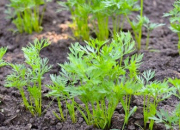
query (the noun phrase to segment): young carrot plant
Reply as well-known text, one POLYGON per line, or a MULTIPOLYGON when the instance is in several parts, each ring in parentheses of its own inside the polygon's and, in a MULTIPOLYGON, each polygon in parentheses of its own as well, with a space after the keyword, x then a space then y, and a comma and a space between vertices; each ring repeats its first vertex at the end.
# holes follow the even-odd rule
POLYGON ((162 109, 161 108, 159 112, 158 110, 156 114, 158 116, 151 117, 149 118, 155 121, 157 123, 161 123, 165 124, 166 129, 170 129, 172 130, 176 129, 174 128, 179 121, 180 119, 179 117, 175 115, 175 112, 174 112, 171 114, 169 114, 169 112, 162 109))
POLYGON ((112 0, 104 0, 103 2, 109 13, 109 15, 112 19, 113 26, 113 30, 112 33, 115 38, 116 34, 116 33, 123 29, 123 27, 125 20, 124 16, 127 15, 131 14, 132 11, 138 11, 139 9, 136 5, 138 0, 120 0, 116 1, 112 0))
POLYGON ((176 0, 173 5, 175 7, 170 11, 168 12, 170 13, 166 13, 165 12, 164 17, 170 17, 170 26, 171 24, 170 28, 175 34, 176 32, 179 38, 178 45, 178 50, 180 55, 180 0, 176 0))
POLYGON ((165 25, 166 24, 153 23, 146 17, 144 17, 144 25, 143 26, 147 29, 147 33, 146 44, 146 50, 148 50, 149 44, 149 40, 150 34, 154 29, 165 25))
POLYGON ((134 55, 125 59, 125 63, 123 65, 124 56, 134 51, 135 50, 134 46, 135 44, 129 32, 127 34, 123 33, 119 34, 109 45, 106 41, 92 40, 88 41, 86 46, 82 46, 78 43, 73 44, 70 49, 70 53, 68 56, 69 62, 60 65, 62 69, 62 71, 56 80, 52 80, 54 84, 50 88, 52 91, 48 94, 59 97, 61 100, 68 99, 73 103, 75 97, 80 99, 84 106, 82 104, 74 103, 77 109, 82 115, 88 125, 94 125, 99 128, 103 129, 110 128, 111 120, 115 109, 120 100, 123 104, 124 108, 126 112, 126 125, 129 117, 135 112, 136 108, 135 106, 130 112, 130 103, 131 97, 139 88, 133 80, 136 80, 137 73, 137 69, 142 58, 142 55, 134 55), (125 74, 129 74, 129 78, 123 78, 125 74), (132 78, 132 83, 127 81, 132 78), (133 88, 131 88, 132 84, 135 84, 133 88), (124 96, 127 100, 123 100, 124 96), (55 83, 58 82, 59 84, 55 83), (128 109, 125 108, 128 107, 128 109))
POLYGON ((178 117, 179 119, 177 123, 179 127, 180 130, 180 103, 179 103, 176 105, 175 114, 174 113, 175 117, 178 117))
POLYGON ((128 21, 132 28, 134 35, 137 45, 137 49, 140 50, 141 48, 141 39, 142 35, 141 37, 142 33, 142 29, 144 22, 144 17, 142 16, 137 16, 137 21, 135 21, 133 20, 132 22, 126 14, 126 17, 128 21))
MULTIPOLYGON (((6 65, 6 62, 2 59, 7 50, 7 48, 1 47, 0 50, 0 67, 2 67, 6 65)), ((1 100, 0 102, 1 104, 1 100)))
POLYGON ((174 78, 176 79, 173 79, 169 78, 169 83, 170 83, 176 88, 177 92, 178 93, 174 93, 175 96, 180 99, 180 79, 174 78))
POLYGON ((6 10, 6 12, 8 15, 8 17, 13 19, 13 21, 12 21, 15 25, 17 29, 17 31, 21 33, 25 32, 30 34, 34 31, 36 32, 40 32, 42 29, 42 27, 41 27, 44 14, 46 8, 46 4, 48 0, 47 1, 43 0, 10 0, 10 4, 6 5, 8 6, 8 10, 6 10), (41 5, 45 5, 42 11, 42 14, 40 14, 40 7, 41 5))
MULTIPOLYGON (((137 49, 140 50, 141 48, 142 31, 142 30, 145 20, 147 20, 147 17, 144 17, 143 12, 144 8, 143 10, 144 6, 143 8, 144 4, 143 5, 144 1, 145 0, 140 0, 140 15, 137 16, 136 21, 134 20, 131 21, 128 15, 126 13, 125 15, 127 19, 127 20, 132 28, 134 35, 137 45, 137 49)), ((148 23, 148 27, 147 24, 147 22, 145 26, 148 30, 148 35, 146 45, 147 47, 149 43, 149 33, 158 25, 148 23)), ((138 10, 138 8, 135 9, 138 10)))
POLYGON ((43 75, 50 70, 51 66, 48 66, 48 59, 46 58, 42 58, 39 56, 40 50, 49 45, 48 41, 44 40, 38 41, 37 38, 34 42, 34 44, 31 44, 25 48, 22 49, 24 53, 25 61, 27 65, 23 64, 16 64, 8 63, 9 66, 12 67, 13 71, 10 75, 7 76, 5 87, 14 87, 18 89, 22 97, 24 105, 33 115, 37 114, 40 116, 42 112, 42 91, 41 93, 42 87, 42 83, 43 75), (28 95, 25 94, 27 93, 28 95))
MULTIPOLYGON (((175 96, 180 99, 180 80, 176 78, 174 79, 169 78, 169 83, 170 83, 175 87, 177 92, 174 93, 175 96)), ((180 103, 178 104, 177 104, 175 112, 175 116, 178 117, 179 117, 179 123, 178 121, 179 127, 180 130, 180 103)))
POLYGON ((133 30, 133 31, 137 45, 137 49, 140 50, 141 48, 141 43, 142 33, 142 29, 144 21, 143 12, 144 8, 143 10, 144 0, 140 0, 140 14, 141 15, 137 16, 137 23, 136 21, 132 21, 130 20, 128 15, 127 14, 125 15, 127 19, 133 30))
POLYGON ((7 48, 1 47, 0 50, 0 67, 2 67, 6 65, 5 61, 2 59, 5 54, 7 50, 7 48))
POLYGON ((90 7, 91 1, 81 0, 68 0, 65 2, 57 2, 64 8, 60 10, 69 10, 71 13, 73 22, 70 26, 72 29, 74 36, 78 38, 81 38, 88 41, 89 40, 90 30, 88 25, 88 21, 89 15, 91 11, 91 5, 90 7))
POLYGON ((123 90, 122 95, 124 95, 124 97, 123 99, 120 95, 120 101, 122 105, 125 112, 125 116, 124 123, 122 129, 123 130, 125 126, 126 124, 127 126, 130 116, 136 112, 137 108, 137 106, 134 106, 130 111, 130 107, 131 99, 132 95, 136 95, 137 93, 141 88, 142 86, 136 81, 135 83, 134 79, 132 80, 126 81, 125 83, 121 81, 120 85, 120 89, 122 92, 123 90))
MULTIPOLYGON (((56 112, 53 112, 53 113, 59 120, 64 121, 65 121, 67 117, 67 112, 66 115, 64 115, 62 107, 61 101, 65 101, 66 107, 66 109, 68 109, 69 114, 73 123, 77 122, 76 121, 76 120, 75 103, 74 98, 71 97, 69 93, 70 92, 65 91, 65 88, 68 81, 69 80, 65 78, 67 77, 52 75, 50 75, 52 83, 53 84, 46 86, 51 90, 53 90, 47 94, 48 97, 53 96, 57 99, 58 106, 60 114, 59 116, 56 112), (69 99, 70 101, 70 102, 68 101, 69 99)), ((61 76, 61 73, 60 74, 61 76)))
POLYGON ((102 2, 105 0, 92 0, 92 4, 91 5, 92 9, 91 13, 92 11, 93 24, 92 24, 95 29, 95 33, 99 41, 100 40, 107 40, 109 37, 109 25, 108 27, 109 21, 109 15, 110 15, 108 10, 104 3, 102 2))
MULTIPOLYGON (((142 88, 141 93, 141 95, 144 95, 144 103, 143 107, 144 121, 144 129, 146 129, 146 125, 149 120, 149 118, 155 116, 155 115, 157 111, 157 107, 158 103, 164 100, 165 99, 169 98, 174 92, 174 88, 169 88, 168 83, 167 81, 159 82, 155 81, 151 82, 149 82, 154 76, 154 72, 148 71, 143 73, 143 78, 140 78, 140 80, 143 84, 147 84, 142 88), (142 79, 144 78, 145 80, 142 79)), ((149 129, 152 130, 153 130, 154 120, 150 120, 149 129)))

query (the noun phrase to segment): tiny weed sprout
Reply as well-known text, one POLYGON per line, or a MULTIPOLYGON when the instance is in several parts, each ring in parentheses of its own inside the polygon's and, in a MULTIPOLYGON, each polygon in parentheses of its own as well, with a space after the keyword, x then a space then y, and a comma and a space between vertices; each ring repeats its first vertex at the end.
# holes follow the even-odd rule
POLYGON ((43 75, 50 70, 51 66, 48 66, 48 59, 46 58, 40 58, 39 54, 40 52, 40 50, 49 45, 48 41, 44 40, 39 41, 36 39, 35 41, 34 39, 34 44, 31 44, 25 48, 21 49, 23 50, 25 59, 26 59, 25 62, 27 65, 23 64, 16 64, 8 63, 9 66, 12 67, 13 71, 10 75, 7 76, 5 87, 14 87, 18 89, 21 95, 25 106, 33 115, 37 114, 40 116, 42 112, 42 108, 41 110, 42 104, 42 92, 41 94, 42 87, 42 83, 43 75), (29 95, 27 96, 26 97, 26 92, 29 95))
POLYGON ((2 67, 6 65, 6 64, 3 59, 2 59, 5 54, 7 50, 7 48, 1 47, 0 50, 0 67, 2 67))
POLYGON ((144 17, 144 25, 143 26, 147 29, 147 33, 146 46, 146 50, 148 50, 149 44, 149 40, 150 34, 154 29, 165 25, 165 24, 152 23, 147 17, 144 17))
MULTIPOLYGON (((46 7, 46 4, 48 0, 47 1, 43 0, 10 0, 10 4, 6 5, 8 6, 8 9, 4 12, 8 15, 7 18, 11 18, 13 19, 12 23, 13 22, 17 28, 17 31, 21 33, 25 32, 29 34, 30 34, 34 31, 36 32, 40 32, 42 29, 41 25, 42 23, 43 18, 46 7), (44 7, 42 11, 40 10, 40 6, 43 5, 44 5, 44 7), (42 12, 42 14, 39 13, 42 12)), ((14 32, 16 32, 15 30, 14 32)))
MULTIPOLYGON (((67 107, 72 119, 74 119, 75 112, 74 111, 74 107, 76 107, 83 117, 88 125, 94 125, 101 129, 106 129, 110 128, 112 116, 117 105, 120 101, 122 103, 125 110, 125 121, 124 125, 128 123, 128 119, 137 109, 136 105, 131 111, 130 108, 130 104, 131 96, 135 94, 140 88, 137 82, 137 69, 143 56, 144 55, 134 55, 130 57, 126 57, 124 56, 134 51, 135 42, 133 41, 131 36, 129 32, 127 33, 120 33, 109 45, 106 41, 92 40, 88 41, 86 46, 83 46, 78 43, 72 44, 69 55, 68 56, 69 62, 60 65, 62 69, 59 76, 50 76, 53 84, 48 86, 52 91, 47 95, 58 97, 60 104, 60 100, 71 101, 71 111, 67 105, 67 107), (75 98, 79 98, 84 105, 75 102, 75 98), (125 77, 126 74, 130 76, 125 78, 125 77)), ((59 105, 60 113, 59 119, 63 120, 64 117, 62 111, 61 105, 59 105)))
POLYGON ((180 0, 176 0, 178 1, 175 1, 173 5, 175 7, 168 13, 166 13, 165 12, 164 17, 170 17, 170 26, 171 24, 170 29, 175 33, 177 33, 179 38, 178 47, 179 55, 180 53, 180 0))

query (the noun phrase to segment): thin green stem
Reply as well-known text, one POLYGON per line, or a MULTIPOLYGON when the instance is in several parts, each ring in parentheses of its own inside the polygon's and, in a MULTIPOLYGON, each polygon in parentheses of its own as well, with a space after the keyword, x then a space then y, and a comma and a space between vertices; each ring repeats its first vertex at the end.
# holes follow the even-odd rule
POLYGON ((59 97, 57 98, 59 110, 62 120, 65 121, 65 119, 62 108, 60 98, 59 97))
POLYGON ((144 129, 146 129, 146 123, 147 123, 146 119, 145 114, 147 110, 146 109, 146 96, 144 96, 144 100, 143 103, 144 101, 143 106, 144 119, 144 129))
POLYGON ((178 50, 180 56, 180 33, 178 33, 178 39, 179 37, 178 46, 178 50))
POLYGON ((39 92, 40 96, 39 94, 39 107, 38 105, 39 109, 38 108, 39 117, 41 115, 41 111, 42 101, 42 95, 41 91, 42 89, 41 80, 41 76, 39 76, 38 81, 40 94, 39 92))
MULTIPOLYGON (((138 45, 138 50, 142 49, 141 48, 141 44, 142 32, 142 25, 141 28, 139 32, 138 45)), ((141 0, 141 10, 140 15, 142 19, 143 16, 143 0, 141 0)))
POLYGON ((135 38, 137 45, 137 49, 140 50, 141 46, 141 42, 140 44, 141 40, 140 42, 139 39, 138 35, 135 30, 135 28, 133 24, 127 15, 126 16, 125 14, 126 18, 131 26, 132 27, 135 38))

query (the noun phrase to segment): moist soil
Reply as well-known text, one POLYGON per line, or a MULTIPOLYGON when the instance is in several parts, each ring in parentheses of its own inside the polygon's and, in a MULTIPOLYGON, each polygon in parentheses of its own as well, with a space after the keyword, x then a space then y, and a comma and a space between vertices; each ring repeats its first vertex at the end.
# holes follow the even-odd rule
MULTIPOLYGON (((0 0, 0 47, 8 47, 8 50, 3 60, 14 63, 24 63, 24 57, 21 49, 26 46, 36 38, 46 38, 51 41, 51 45, 41 51, 41 56, 49 58, 49 63, 54 66, 49 73, 45 75, 45 78, 43 82, 43 86, 51 83, 49 76, 49 74, 58 74, 60 70, 58 63, 64 63, 67 59, 67 55, 69 51, 68 47, 73 43, 77 41, 72 36, 71 30, 68 27, 68 23, 71 22, 70 16, 70 12, 66 11, 62 12, 56 12, 60 8, 54 0, 47 5, 47 9, 43 21, 43 31, 40 33, 34 33, 30 35, 26 34, 13 33, 12 31, 16 28, 11 22, 11 20, 6 20, 4 12, 7 9, 5 5, 8 4, 8 0, 0 0)), ((70 130, 95 130, 95 126, 87 126, 81 115, 77 112, 77 123, 73 124, 68 116, 66 122, 61 122, 53 115, 52 111, 58 111, 57 103, 55 100, 50 104, 53 99, 43 96, 43 113, 41 117, 32 116, 23 106, 21 97, 16 88, 5 88, 4 85, 5 78, 10 72, 10 68, 4 67, 0 69, 0 130, 70 130)), ((174 7, 172 7, 174 0, 166 0, 162 1, 154 0, 145 0, 144 5, 144 14, 152 21, 158 23, 165 23, 166 25, 155 30, 151 33, 150 40, 150 46, 153 51, 146 51, 145 49, 146 30, 143 30, 142 39, 142 48, 141 53, 144 53, 143 61, 138 71, 142 72, 150 69, 155 71, 156 73, 154 80, 158 80, 161 81, 169 77, 176 78, 174 77, 180 78, 180 59, 177 48, 178 38, 168 27, 169 25, 169 19, 162 17, 163 13, 167 12, 174 7)), ((131 106, 138 106, 137 112, 130 118, 128 126, 124 129, 129 130, 141 130, 138 125, 143 126, 142 99, 133 95, 131 106)), ((111 129, 120 129, 123 123, 124 113, 121 105, 119 104, 116 109, 112 119, 111 129)), ((159 104, 157 109, 162 108, 170 112, 174 110, 175 106, 180 101, 175 97, 173 96, 159 104)), ((165 126, 162 124, 154 124, 154 130, 165 130, 165 126)), ((48 90, 46 87, 43 87, 43 95, 47 94, 48 90)), ((126 31, 131 28, 125 24, 123 30, 126 31)), ((133 18, 136 15, 132 15, 133 18)))

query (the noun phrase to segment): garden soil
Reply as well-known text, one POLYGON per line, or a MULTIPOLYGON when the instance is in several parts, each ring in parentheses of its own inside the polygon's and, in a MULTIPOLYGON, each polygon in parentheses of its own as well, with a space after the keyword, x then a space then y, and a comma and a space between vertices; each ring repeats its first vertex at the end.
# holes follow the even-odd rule
MULTIPOLYGON (((72 33, 68 27, 68 23, 71 22, 69 11, 59 12, 56 11, 62 7, 59 7, 55 0, 54 0, 47 5, 47 9, 43 21, 43 31, 40 33, 34 33, 30 35, 26 34, 20 34, 15 31, 15 27, 10 20, 5 19, 6 15, 3 13, 6 9, 7 0, 0 0, 0 47, 8 47, 8 50, 3 60, 14 63, 23 63, 25 60, 21 49, 26 46, 36 38, 46 38, 51 41, 51 45, 41 51, 41 56, 49 58, 49 64, 53 65, 53 67, 49 73, 44 76, 43 85, 43 113, 41 117, 32 116, 23 106, 21 97, 16 88, 4 88, 5 78, 10 72, 10 68, 6 67, 0 68, 0 130, 95 130, 94 126, 87 126, 81 115, 77 112, 77 123, 73 124, 68 116, 65 122, 60 121, 53 115, 52 111, 58 112, 57 102, 54 100, 45 96, 48 92, 48 90, 45 86, 51 83, 49 76, 49 74, 58 74, 60 70, 58 63, 64 63, 67 59, 67 55, 69 51, 68 47, 73 43, 77 41, 72 37, 72 33)), ((150 69, 156 72, 155 78, 152 80, 157 80, 161 81, 169 77, 180 78, 180 57, 177 49, 178 37, 168 28, 169 24, 168 18, 162 17, 164 13, 169 11, 172 7, 174 0, 145 0, 144 5, 144 14, 152 21, 158 23, 165 23, 166 25, 155 30, 151 33, 150 40, 150 45, 151 51, 145 51, 145 41, 147 33, 146 30, 143 30, 142 39, 142 49, 141 53, 144 53, 143 61, 138 71, 142 72, 150 69)), ((138 106, 137 112, 130 118, 129 123, 125 130, 140 130, 139 125, 143 127, 142 99, 139 97, 133 96, 131 106, 138 106)), ((119 104, 116 109, 112 119, 111 129, 120 129, 123 123, 124 113, 121 105, 119 104)), ((158 109, 163 108, 171 112, 174 110, 175 106, 179 101, 176 97, 173 96, 158 104, 158 109)), ((154 130, 165 130, 165 126, 161 124, 155 124, 154 130)), ((131 28, 126 24, 122 30, 126 31, 131 28)), ((134 13, 131 17, 135 17, 134 13)))

